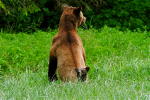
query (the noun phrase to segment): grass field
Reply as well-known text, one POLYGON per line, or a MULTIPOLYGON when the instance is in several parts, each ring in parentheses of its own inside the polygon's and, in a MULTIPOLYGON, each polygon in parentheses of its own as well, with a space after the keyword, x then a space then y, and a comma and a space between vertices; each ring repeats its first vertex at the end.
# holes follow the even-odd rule
POLYGON ((0 35, 0 100, 9 100, 7 99, 16 100, 78 100, 150 100, 150 32, 134 32, 128 31, 122 32, 114 28, 105 27, 99 30, 93 29, 85 30, 79 29, 78 32, 81 37, 86 51, 87 61, 87 65, 90 66, 89 79, 87 82, 69 83, 65 83, 58 81, 51 83, 48 81, 47 74, 49 51, 52 38, 57 31, 52 29, 50 32, 46 32, 38 31, 32 34, 18 33, 20 34, 12 34, 1 32, 0 35))

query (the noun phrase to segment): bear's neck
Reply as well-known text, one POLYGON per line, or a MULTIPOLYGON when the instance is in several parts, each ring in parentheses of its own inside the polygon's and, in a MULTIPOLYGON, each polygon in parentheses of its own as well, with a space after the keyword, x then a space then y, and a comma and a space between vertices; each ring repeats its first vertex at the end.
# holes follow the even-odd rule
POLYGON ((76 27, 76 20, 73 16, 65 15, 67 16, 63 16, 60 20, 59 26, 59 30, 60 32, 65 31, 65 32, 72 31, 76 31, 77 30, 76 27))

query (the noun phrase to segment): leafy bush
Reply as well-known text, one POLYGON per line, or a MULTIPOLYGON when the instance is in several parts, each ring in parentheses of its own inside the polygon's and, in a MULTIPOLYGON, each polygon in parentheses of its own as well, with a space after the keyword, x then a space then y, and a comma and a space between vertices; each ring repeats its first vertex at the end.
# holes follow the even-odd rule
POLYGON ((139 1, 141 0, 107 0, 0 0, 0 28, 5 28, 10 30, 23 31, 34 31, 38 28, 39 29, 47 29, 48 27, 52 28, 56 28, 58 26, 59 20, 61 13, 61 8, 62 4, 66 4, 74 6, 81 6, 83 7, 83 11, 85 15, 87 18, 87 24, 90 28, 91 27, 99 28, 105 25, 112 27, 119 27, 124 30, 124 29, 128 28, 132 30, 138 29, 143 30, 149 30, 150 28, 150 14, 149 16, 150 10, 150 1, 148 0, 139 1))

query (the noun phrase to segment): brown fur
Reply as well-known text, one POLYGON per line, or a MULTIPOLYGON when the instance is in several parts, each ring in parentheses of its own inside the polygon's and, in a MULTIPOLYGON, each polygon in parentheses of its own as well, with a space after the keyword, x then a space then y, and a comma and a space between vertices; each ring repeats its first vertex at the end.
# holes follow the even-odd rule
POLYGON ((80 38, 77 33, 77 27, 83 23, 84 23, 86 18, 83 15, 81 11, 81 8, 77 7, 64 7, 63 12, 60 19, 59 28, 58 34, 53 38, 52 47, 50 51, 49 69, 48 72, 49 80, 52 81, 57 80, 56 71, 57 71, 59 76, 62 81, 76 81, 78 80, 80 76, 79 72, 84 72, 85 77, 86 79, 86 74, 88 70, 86 71, 87 68, 85 64, 85 52, 83 47, 82 42, 80 38), (84 70, 85 71, 80 71, 80 70, 84 70))

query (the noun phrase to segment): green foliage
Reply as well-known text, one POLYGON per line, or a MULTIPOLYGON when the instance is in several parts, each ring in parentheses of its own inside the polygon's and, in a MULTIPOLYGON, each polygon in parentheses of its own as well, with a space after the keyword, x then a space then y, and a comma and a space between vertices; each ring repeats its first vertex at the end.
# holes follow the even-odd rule
POLYGON ((36 23, 38 22, 34 22, 36 21, 31 17, 32 14, 40 11, 39 7, 37 7, 35 3, 31 0, 4 0, 3 3, 4 4, 6 5, 4 6, 5 7, 1 6, 0 6, 4 11, 2 12, 4 13, 0 15, 1 20, 1 24, 0 26, 4 28, 11 29, 13 30, 14 29, 18 31, 22 31, 25 30, 25 32, 27 27, 27 30, 31 29, 35 27, 34 23, 38 24, 36 23))
POLYGON ((138 29, 145 30, 149 30, 150 28, 150 18, 149 14, 150 8, 150 1, 148 0, 142 0, 144 1, 136 0, 99 0, 81 0, 75 1, 77 0, 72 1, 68 0, 62 0, 61 2, 76 6, 82 6, 85 8, 84 11, 85 14, 87 18, 87 25, 90 26, 98 28, 102 27, 105 25, 112 27, 119 27, 123 30, 126 28, 128 28, 132 30, 138 29))
POLYGON ((132 30, 140 29, 141 30, 150 30, 150 1, 148 0, 142 0, 144 1, 138 0, 88 0, 0 0, 0 28, 5 28, 9 30, 24 31, 31 32, 40 29, 54 28, 58 27, 59 20, 61 13, 61 5, 66 4, 74 6, 81 6, 83 7, 83 11, 86 17, 87 17, 87 21, 86 23, 89 27, 93 27, 98 28, 102 27, 105 25, 112 27, 120 27, 121 30, 124 30, 128 28, 132 30))
POLYGON ((33 34, 27 34, 23 33, 19 34, 10 34, 2 32, 0 34, 0 83, 0 99, 26 99, 39 100, 43 99, 66 100, 73 100, 71 99, 80 100, 89 100, 98 99, 107 100, 120 99, 118 100, 127 99, 132 99, 149 100, 150 88, 150 39, 150 32, 134 32, 128 31, 122 32, 117 29, 105 27, 97 31, 96 29, 85 30, 79 29, 78 31, 81 38, 86 51, 87 65, 90 66, 89 77, 88 82, 79 83, 65 83, 58 81, 51 83, 48 82, 47 73, 50 44, 52 42, 52 38, 58 31, 54 30, 47 32, 38 31, 33 34))
POLYGON ((149 18, 149 14, 148 14, 150 7, 150 1, 148 0, 142 0, 144 1, 136 0, 107 0, 106 2, 107 4, 102 6, 102 8, 100 9, 95 9, 92 11, 96 13, 94 13, 92 18, 93 18, 91 22, 92 22, 91 25, 93 25, 98 28, 104 26, 102 25, 106 25, 109 26, 114 27, 118 26, 122 28, 122 29, 127 28, 131 29, 132 30, 139 28, 143 30, 148 29, 150 29, 149 18), (145 27, 146 26, 148 27, 145 27))

